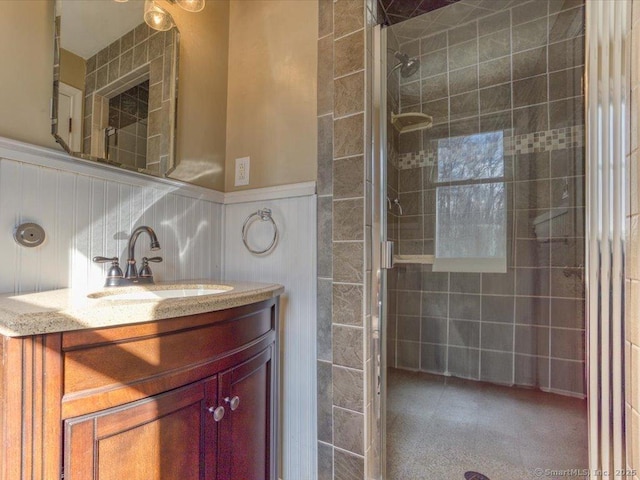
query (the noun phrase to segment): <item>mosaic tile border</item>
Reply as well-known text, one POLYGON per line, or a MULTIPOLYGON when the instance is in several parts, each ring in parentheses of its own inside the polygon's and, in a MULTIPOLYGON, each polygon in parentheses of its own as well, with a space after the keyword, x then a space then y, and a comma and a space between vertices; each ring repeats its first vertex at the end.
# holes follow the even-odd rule
MULTIPOLYGON (((575 126, 530 133, 507 137, 504 137, 504 156, 561 150, 569 148, 579 148, 584 146, 584 124, 575 126)), ((437 163, 437 141, 432 141, 433 147, 421 151, 402 154, 390 153, 390 162, 400 170, 432 166, 437 163)))

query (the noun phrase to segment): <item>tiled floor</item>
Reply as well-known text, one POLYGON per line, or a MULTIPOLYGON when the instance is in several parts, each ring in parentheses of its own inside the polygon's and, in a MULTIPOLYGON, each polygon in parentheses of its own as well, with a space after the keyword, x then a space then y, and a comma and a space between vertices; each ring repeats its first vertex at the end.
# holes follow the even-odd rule
MULTIPOLYGON (((389 368, 387 410, 387 479, 392 480, 464 480, 465 471, 478 471, 492 480, 518 480, 567 478, 547 472, 536 476, 535 468, 546 470, 587 469, 587 418, 586 401, 527 389, 507 387, 472 381, 389 368)), ((578 476, 569 476, 574 479, 583 478, 578 476)))

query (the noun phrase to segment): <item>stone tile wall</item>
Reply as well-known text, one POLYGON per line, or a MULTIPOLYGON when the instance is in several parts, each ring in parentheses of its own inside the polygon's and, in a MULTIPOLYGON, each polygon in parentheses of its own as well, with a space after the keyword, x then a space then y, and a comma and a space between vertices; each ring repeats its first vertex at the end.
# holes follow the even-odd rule
POLYGON ((109 125, 117 128, 117 134, 113 137, 109 146, 109 160, 139 168, 146 168, 147 129, 149 90, 149 82, 145 81, 116 96, 109 99, 109 125))
POLYGON ((370 313, 369 304, 371 232, 371 209, 367 207, 371 200, 371 107, 372 103, 371 68, 372 49, 371 32, 376 20, 376 3, 369 0, 319 0, 318 81, 318 366, 318 479, 365 479, 365 471, 373 472, 377 465, 375 454, 376 425, 364 418, 371 419, 372 380, 370 313))

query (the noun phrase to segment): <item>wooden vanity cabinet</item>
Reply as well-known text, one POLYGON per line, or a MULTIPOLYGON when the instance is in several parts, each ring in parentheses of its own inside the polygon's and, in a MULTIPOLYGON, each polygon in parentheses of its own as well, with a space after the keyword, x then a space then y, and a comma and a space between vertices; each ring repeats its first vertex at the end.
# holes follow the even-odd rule
POLYGON ((134 480, 276 480, 276 451, 277 333, 278 298, 223 311, 120 327, 59 333, 25 338, 3 338, 2 427, 6 448, 2 455, 1 479, 134 480), (12 384, 6 361, 21 371, 20 401, 17 386, 12 384), (18 415, 20 422, 12 422, 12 415, 18 415))
POLYGON ((227 421, 219 421, 218 444, 217 478, 221 480, 254 479, 270 478, 271 459, 267 452, 272 451, 272 402, 273 396, 270 391, 270 379, 272 375, 272 349, 267 349, 255 357, 225 372, 220 375, 219 390, 224 395, 223 400, 230 409, 227 421))

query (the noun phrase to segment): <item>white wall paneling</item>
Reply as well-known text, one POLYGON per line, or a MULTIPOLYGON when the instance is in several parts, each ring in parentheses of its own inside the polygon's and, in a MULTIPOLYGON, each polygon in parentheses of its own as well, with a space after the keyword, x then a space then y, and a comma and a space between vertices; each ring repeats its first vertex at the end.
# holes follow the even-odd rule
MULTIPOLYGON (((148 225, 156 230, 162 250, 153 253, 163 256, 165 262, 153 265, 154 275, 158 281, 198 278, 217 278, 221 277, 222 205, 213 201, 194 198, 190 190, 186 195, 176 186, 137 179, 132 183, 101 178, 102 169, 78 173, 0 157, 0 249, 4 266, 0 270, 0 293, 20 293, 68 287, 97 289, 102 286, 108 265, 98 265, 90 262, 94 255, 119 256, 124 269, 128 236, 137 225, 148 225), (13 233, 16 226, 24 222, 36 222, 44 228, 47 235, 44 245, 34 248, 24 248, 14 242, 13 233)), ((138 260, 150 253, 148 239, 143 235, 138 240, 136 254, 138 260)))
POLYGON ((277 199, 290 198, 313 195, 316 191, 316 185, 315 181, 290 184, 269 187, 252 189, 239 191, 229 192, 224 194, 224 201, 225 205, 240 203, 245 203, 255 201, 263 201, 277 199))
MULTIPOLYGON (((224 280, 239 280, 273 282, 285 285, 285 292, 281 298, 281 387, 280 396, 281 406, 282 470, 281 479, 309 480, 316 478, 316 374, 315 369, 316 347, 316 196, 313 194, 294 198, 272 199, 225 205, 224 242, 224 280), (246 249, 242 241, 241 230, 247 216, 263 208, 270 208, 279 232, 279 242, 271 253, 260 256, 252 254, 246 249)), ((269 223, 257 220, 249 229, 248 238, 254 248, 269 245, 273 229, 269 223)))

